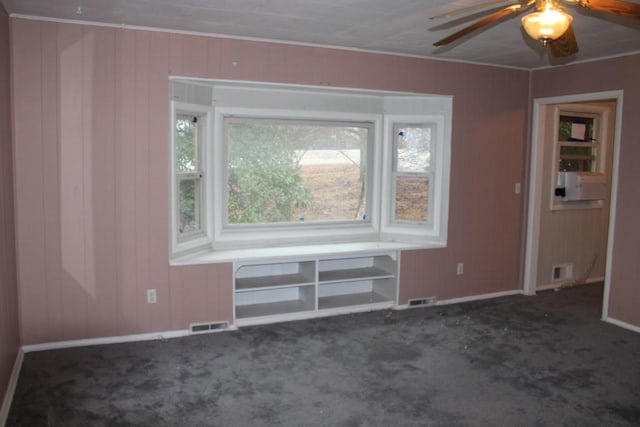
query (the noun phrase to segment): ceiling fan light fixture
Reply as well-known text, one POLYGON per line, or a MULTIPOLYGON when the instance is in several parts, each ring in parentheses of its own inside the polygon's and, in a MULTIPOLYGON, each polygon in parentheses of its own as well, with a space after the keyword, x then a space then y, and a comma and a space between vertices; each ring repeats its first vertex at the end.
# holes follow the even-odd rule
POLYGON ((557 6, 557 2, 552 0, 544 0, 539 2, 539 5, 534 12, 524 16, 521 21, 524 28, 528 35, 534 39, 539 40, 546 46, 549 41, 554 40, 563 35, 567 30, 571 24, 573 17, 557 6))

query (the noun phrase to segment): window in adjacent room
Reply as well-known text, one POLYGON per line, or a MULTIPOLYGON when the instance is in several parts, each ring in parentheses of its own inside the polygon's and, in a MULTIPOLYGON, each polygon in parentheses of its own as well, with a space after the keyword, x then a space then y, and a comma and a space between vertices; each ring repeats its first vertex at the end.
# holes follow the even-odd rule
POLYGON ((583 114, 560 114, 559 119, 558 152, 558 172, 597 172, 598 141, 595 137, 595 127, 597 123, 597 118, 595 115, 583 114))
POLYGON ((608 196, 608 174, 605 160, 607 147, 608 110, 602 106, 586 104, 567 104, 555 107, 554 147, 553 158, 551 204, 551 210, 599 208, 603 206, 603 202, 608 196))

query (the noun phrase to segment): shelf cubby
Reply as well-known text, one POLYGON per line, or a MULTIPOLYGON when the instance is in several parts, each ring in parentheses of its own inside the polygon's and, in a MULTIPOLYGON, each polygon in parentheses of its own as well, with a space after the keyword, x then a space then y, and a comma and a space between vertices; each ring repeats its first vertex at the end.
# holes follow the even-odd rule
POLYGON ((356 311, 372 310, 391 307, 397 303, 397 277, 398 265, 396 253, 385 253, 373 255, 346 257, 323 257, 268 263, 244 263, 235 265, 235 306, 236 322, 240 325, 270 322, 356 311))
POLYGON ((281 289, 276 289, 260 290, 236 294, 236 319, 254 318, 315 310, 315 285, 305 285, 307 286, 289 287, 281 289))
POLYGON ((236 270, 235 287, 236 291, 248 291, 258 289, 311 284, 315 283, 315 266, 313 261, 306 261, 302 262, 292 262, 254 265, 243 265, 236 270))

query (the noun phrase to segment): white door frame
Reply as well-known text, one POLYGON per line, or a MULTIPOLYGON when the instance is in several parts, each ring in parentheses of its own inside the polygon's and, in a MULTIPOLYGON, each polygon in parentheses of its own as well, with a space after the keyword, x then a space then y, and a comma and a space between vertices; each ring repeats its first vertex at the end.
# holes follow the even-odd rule
POLYGON ((616 112, 613 147, 612 175, 610 198, 605 281, 602 318, 607 319, 610 284, 613 244, 615 225, 621 126, 623 101, 623 90, 610 91, 534 99, 532 124, 530 161, 528 211, 527 216, 527 226, 525 252, 525 265, 523 289, 523 293, 527 295, 535 295, 536 291, 538 256, 541 210, 544 203, 542 199, 543 167, 544 151, 542 141, 543 136, 540 132, 540 112, 546 105, 587 102, 616 99, 616 112))

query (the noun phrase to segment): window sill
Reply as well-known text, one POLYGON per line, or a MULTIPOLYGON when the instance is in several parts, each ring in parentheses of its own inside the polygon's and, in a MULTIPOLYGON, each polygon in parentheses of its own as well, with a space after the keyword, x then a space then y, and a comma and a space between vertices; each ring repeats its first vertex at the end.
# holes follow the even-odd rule
POLYGON ((551 207, 551 211, 561 211, 574 210, 595 209, 599 209, 603 208, 605 201, 603 200, 587 200, 585 201, 553 201, 551 207))
POLYGON ((321 244, 279 247, 267 247, 210 251, 187 255, 170 260, 170 265, 178 266, 217 263, 260 260, 269 260, 334 255, 355 254, 359 255, 367 253, 385 251, 445 248, 447 244, 439 242, 431 242, 417 243, 393 241, 370 241, 364 242, 321 244))

